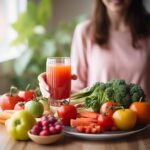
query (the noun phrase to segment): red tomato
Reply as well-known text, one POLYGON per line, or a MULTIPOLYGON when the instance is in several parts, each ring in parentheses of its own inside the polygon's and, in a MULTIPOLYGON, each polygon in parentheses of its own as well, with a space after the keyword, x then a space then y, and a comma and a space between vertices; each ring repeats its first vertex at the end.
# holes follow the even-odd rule
POLYGON ((35 91, 29 90, 31 91, 19 91, 18 95, 21 99, 22 98, 23 101, 28 101, 32 100, 35 96, 36 95, 35 91))
POLYGON ((112 116, 114 112, 117 108, 117 107, 120 105, 112 101, 109 102, 107 102, 103 104, 100 108, 100 113, 105 115, 112 116))
POLYGON ((58 113, 58 117, 62 119, 62 124, 65 125, 70 125, 70 120, 72 119, 76 119, 77 115, 77 111, 75 107, 76 106, 70 105, 66 105, 68 104, 64 105, 60 107, 59 106, 58 113))
POLYGON ((0 106, 2 110, 10 109, 14 109, 14 107, 19 100, 20 102, 20 97, 17 95, 10 95, 6 93, 7 94, 3 94, 0 98, 0 106))
POLYGON ((98 125, 100 125, 105 131, 110 130, 113 126, 113 120, 111 116, 107 116, 102 114, 100 114, 98 118, 98 125))
POLYGON ((24 108, 25 102, 19 102, 14 106, 14 110, 24 110, 24 108))

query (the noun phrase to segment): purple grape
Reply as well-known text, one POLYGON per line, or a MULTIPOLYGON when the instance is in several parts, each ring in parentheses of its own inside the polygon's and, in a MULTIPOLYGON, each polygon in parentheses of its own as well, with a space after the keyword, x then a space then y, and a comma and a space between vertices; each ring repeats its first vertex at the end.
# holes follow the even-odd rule
POLYGON ((41 120, 43 121, 48 120, 48 117, 46 115, 42 117, 41 120))
POLYGON ((56 129, 52 126, 48 128, 50 129, 49 130, 50 134, 55 134, 56 133, 56 129))
POLYGON ((42 130, 49 130, 49 126, 44 126, 43 125, 42 130))
POLYGON ((31 129, 31 133, 35 135, 39 135, 40 131, 40 127, 37 125, 36 125, 31 129))
POLYGON ((54 127, 56 125, 62 125, 60 121, 58 121, 54 123, 54 127))
POLYGON ((62 129, 61 125, 57 124, 56 126, 55 124, 55 129, 57 133, 59 133, 63 130, 62 129))
POLYGON ((38 123, 37 121, 35 125, 40 126, 41 128, 42 124, 42 121, 38 121, 38 123))
POLYGON ((57 120, 53 117, 52 117, 50 118, 49 119, 49 123, 54 124, 56 121, 57 120))
POLYGON ((48 120, 44 120, 43 122, 42 120, 42 126, 48 126, 49 125, 49 121, 48 120))
POLYGON ((40 132, 40 136, 48 136, 49 135, 49 131, 48 130, 44 130, 40 132))

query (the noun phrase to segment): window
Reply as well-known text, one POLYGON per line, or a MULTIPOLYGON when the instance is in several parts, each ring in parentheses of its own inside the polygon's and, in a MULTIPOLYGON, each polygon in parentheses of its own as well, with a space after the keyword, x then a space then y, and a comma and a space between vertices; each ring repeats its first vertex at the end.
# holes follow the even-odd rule
POLYGON ((27 0, 0 0, 0 62, 6 61, 11 59, 15 58, 20 55, 23 50, 23 48, 22 47, 12 47, 11 44, 12 39, 14 39, 16 37, 17 33, 12 29, 11 24, 16 21, 17 17, 18 17, 19 13, 25 11, 27 4, 27 0), (17 49, 19 48, 19 50, 17 49))

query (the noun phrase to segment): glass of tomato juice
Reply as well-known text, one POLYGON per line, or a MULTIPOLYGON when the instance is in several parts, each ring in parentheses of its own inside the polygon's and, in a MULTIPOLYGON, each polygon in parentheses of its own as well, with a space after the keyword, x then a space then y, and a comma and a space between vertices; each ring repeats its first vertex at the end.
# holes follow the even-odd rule
POLYGON ((50 100, 50 105, 56 106, 60 106, 61 102, 69 98, 70 97, 71 89, 71 61, 70 57, 49 57, 48 59, 47 57, 46 68, 46 77, 50 92, 51 97, 50 100))

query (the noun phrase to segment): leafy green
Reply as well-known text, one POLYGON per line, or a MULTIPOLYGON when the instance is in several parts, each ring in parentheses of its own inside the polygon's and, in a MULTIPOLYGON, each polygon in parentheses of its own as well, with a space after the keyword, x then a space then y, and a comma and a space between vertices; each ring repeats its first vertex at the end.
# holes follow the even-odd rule
POLYGON ((102 104, 109 101, 113 101, 119 104, 124 107, 128 107, 132 102, 142 100, 144 101, 145 97, 144 91, 143 90, 139 85, 130 83, 131 84, 128 84, 123 80, 114 79, 116 80, 112 80, 106 83, 102 83, 98 82, 96 83, 92 86, 84 89, 76 93, 71 96, 71 101, 75 101, 79 98, 85 103, 86 107, 91 108, 96 112, 99 112, 99 109, 102 104))

